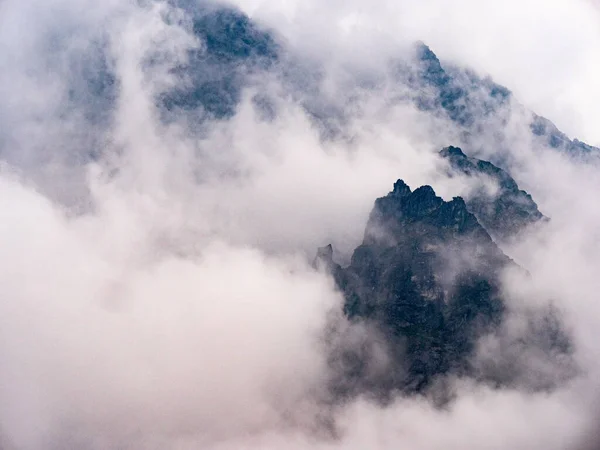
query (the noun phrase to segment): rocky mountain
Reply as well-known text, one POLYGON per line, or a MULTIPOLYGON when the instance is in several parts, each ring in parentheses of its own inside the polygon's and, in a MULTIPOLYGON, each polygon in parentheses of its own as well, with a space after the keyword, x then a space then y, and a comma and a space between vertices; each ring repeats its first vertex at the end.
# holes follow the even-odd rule
POLYGON ((489 162, 466 156, 460 148, 451 146, 441 150, 440 155, 448 161, 454 172, 468 176, 476 187, 466 196, 466 204, 469 211, 475 215, 478 220, 492 236, 501 240, 511 238, 529 226, 546 219, 538 209, 537 205, 528 193, 520 189, 514 179, 505 171, 489 162))
MULTIPOLYGON (((188 63, 178 69, 185 83, 166 94, 162 100, 167 110, 192 110, 204 117, 222 118, 233 114, 240 99, 241 90, 249 84, 253 75, 277 69, 279 78, 319 125, 333 133, 344 119, 338 104, 328 103, 320 85, 321 75, 319 67, 294 55, 283 40, 271 31, 250 20, 245 14, 233 8, 179 0, 179 4, 193 19, 193 31, 203 45, 190 51, 188 63)), ((501 141, 506 120, 501 113, 503 109, 512 107, 514 99, 510 90, 470 70, 443 63, 427 45, 421 42, 415 44, 413 54, 392 62, 392 78, 398 85, 412 93, 406 98, 421 109, 447 116, 462 132, 465 142, 476 142, 478 136, 491 130, 501 141), (490 122, 492 115, 498 119, 490 122)), ((530 127, 533 137, 544 145, 578 155, 593 153, 600 150, 576 139, 572 141, 550 121, 530 112, 531 118, 530 127)), ((349 92, 358 87, 377 90, 378 79, 386 74, 371 74, 372 82, 363 73, 350 80, 349 92)))
MULTIPOLYGON (((491 131, 501 143, 506 120, 500 113, 504 109, 514 107, 510 102, 515 102, 513 95, 507 88, 497 84, 490 77, 482 78, 471 70, 448 64, 443 64, 429 47, 420 41, 415 48, 416 74, 413 68, 409 84, 414 88, 421 87, 422 94, 417 99, 417 105, 423 110, 440 110, 453 122, 463 130, 463 135, 466 142, 476 142, 479 135, 491 131), (490 121, 489 117, 496 115, 497 120, 490 121)), ((531 117, 529 125, 532 134, 539 143, 578 156, 584 156, 591 153, 598 154, 599 149, 576 139, 572 140, 558 129, 550 120, 523 109, 522 113, 531 117)))
MULTIPOLYGON (((355 249, 348 267, 342 267, 333 260, 333 247, 319 249, 316 263, 330 272, 345 298, 345 313, 352 321, 365 323, 380 336, 390 358, 391 367, 373 381, 364 354, 348 353, 342 365, 359 387, 369 383, 372 389, 384 392, 394 390, 417 391, 425 389, 440 375, 473 373, 470 359, 479 338, 493 332, 501 325, 506 309, 501 280, 504 270, 515 266, 494 241, 508 238, 544 218, 531 196, 521 190, 508 172, 489 162, 466 156, 458 147, 448 147, 440 152, 455 173, 491 181, 495 188, 492 193, 483 186, 466 197, 443 201, 429 185, 412 190, 400 179, 389 194, 376 200, 367 224, 362 244, 355 249)), ((414 104, 421 110, 446 119, 455 126, 463 142, 476 142, 478 136, 491 131, 501 142, 506 122, 502 112, 511 106, 513 99, 509 90, 471 71, 442 63, 431 49, 422 43, 416 43, 413 56, 393 61, 379 73, 346 77, 349 108, 331 101, 326 94, 318 64, 304 61, 278 37, 236 9, 185 0, 175 1, 191 18, 190 26, 200 45, 188 51, 188 60, 173 71, 182 82, 156 99, 166 121, 171 114, 187 114, 193 124, 214 120, 225 120, 235 114, 244 89, 258 76, 275 76, 292 99, 302 107, 326 136, 334 136, 344 125, 347 116, 360 107, 353 90, 360 88, 376 94, 381 87, 378 80, 390 78, 402 94, 396 99, 414 104)), ((546 119, 533 114, 530 126, 532 136, 549 147, 574 154, 589 154, 600 150, 576 140, 571 140, 546 119)), ((110 64, 99 56, 89 81, 87 97, 103 96, 102 111, 108 111, 118 85, 110 64)), ((256 107, 275 116, 266 94, 255 98, 256 107)), ((352 386, 337 386, 340 391, 353 391, 352 386)))
POLYGON ((241 91, 250 75, 258 71, 267 71, 278 59, 279 46, 271 34, 254 23, 244 14, 235 9, 214 6, 209 4, 201 6, 193 2, 180 4, 191 15, 193 32, 200 42, 199 47, 189 51, 187 63, 178 68, 178 73, 186 82, 164 96, 163 100, 165 107, 169 110, 177 109, 194 110, 199 114, 210 118, 223 118, 233 115, 240 100, 241 91))
MULTIPOLYGON (((345 298, 344 312, 353 322, 364 324, 377 336, 389 359, 386 370, 372 374, 372 352, 366 349, 345 351, 338 355, 343 374, 333 391, 343 394, 366 390, 383 394, 398 390, 409 392, 426 390, 441 376, 451 374, 481 376, 472 365, 472 357, 479 339, 498 330, 506 314, 506 303, 502 287, 504 270, 517 267, 495 243, 516 235, 529 226, 545 219, 530 195, 521 190, 509 173, 490 162, 466 156, 458 147, 447 147, 441 151, 453 173, 488 181, 465 197, 444 201, 428 185, 412 190, 400 179, 389 194, 376 200, 367 224, 362 244, 355 250, 347 268, 334 262, 334 250, 330 245, 319 249, 315 265, 330 272, 345 298)), ((252 84, 257 75, 273 75, 313 120, 325 138, 334 137, 343 129, 349 111, 355 111, 361 89, 376 91, 387 73, 349 76, 346 100, 351 105, 332 103, 324 93, 320 69, 314 62, 302 60, 277 36, 234 9, 219 7, 198 7, 182 0, 181 7, 192 12, 194 32, 204 46, 190 51, 188 64, 177 68, 185 83, 164 95, 162 101, 166 111, 194 115, 200 119, 226 119, 235 113, 243 89, 252 84)), ((476 143, 478 136, 491 132, 498 137, 501 149, 506 120, 503 114, 515 102, 509 90, 471 71, 442 63, 431 49, 422 43, 416 43, 412 57, 393 61, 391 78, 402 93, 397 100, 414 104, 421 110, 448 119, 460 132, 461 142, 476 143)), ((532 114, 531 135, 544 145, 573 154, 587 154, 599 150, 563 135, 551 122, 532 114)), ((555 351, 555 341, 567 342, 555 321, 554 332, 538 326, 534 340, 555 351)), ((274 116, 266 93, 264 98, 255 98, 256 106, 274 116)), ((562 345, 560 352, 566 352, 568 345, 562 345)))
POLYGON ((423 186, 412 191, 402 180, 398 180, 389 194, 376 200, 367 225, 363 242, 354 252, 349 267, 342 268, 333 262, 331 246, 320 249, 317 259, 330 270, 346 298, 345 311, 351 319, 367 321, 375 326, 390 344, 391 352, 401 367, 408 361, 407 373, 392 372, 391 379, 385 381, 391 386, 413 389, 422 389, 437 375, 454 371, 461 372, 467 370, 467 359, 477 337, 491 330, 500 323, 503 312, 499 275, 502 269, 513 264, 496 245, 459 196, 448 202, 437 196, 430 186, 423 186))
MULTIPOLYGON (((496 136, 499 150, 503 144, 506 123, 505 110, 513 107, 514 97, 508 89, 495 83, 489 78, 482 78, 472 71, 442 62, 430 48, 423 43, 416 43, 412 54, 397 58, 379 72, 351 74, 344 75, 348 104, 340 105, 328 98, 323 82, 322 68, 315 61, 309 61, 298 55, 275 33, 252 20, 240 11, 232 7, 188 0, 171 0, 192 19, 189 27, 198 40, 198 47, 188 51, 187 62, 176 68, 174 73, 181 80, 174 88, 161 94, 157 102, 162 108, 166 121, 170 114, 186 114, 192 122, 227 118, 235 113, 243 89, 253 84, 257 77, 274 76, 323 131, 325 136, 333 136, 340 132, 348 118, 345 109, 354 110, 360 102, 358 91, 366 90, 376 94, 381 90, 402 92, 395 100, 413 103, 420 109, 449 119, 461 134, 462 144, 469 143, 477 147, 478 138, 484 134, 496 136)), ((98 39, 97 46, 81 57, 87 61, 82 66, 82 79, 87 81, 86 86, 78 86, 72 96, 85 100, 85 105, 94 105, 89 114, 92 122, 108 116, 119 86, 106 52, 107 37, 98 39)), ((552 122, 523 108, 523 113, 531 116, 530 130, 534 139, 543 145, 577 155, 600 154, 598 149, 576 139, 572 140, 558 129, 552 122)), ((256 106, 272 115, 268 97, 259 95, 256 99, 256 106)))
MULTIPOLYGON (((429 185, 412 190, 400 179, 389 194, 376 200, 367 224, 362 244, 355 249, 349 265, 343 268, 333 260, 333 247, 327 246, 319 249, 315 261, 316 266, 330 273, 345 298, 345 313, 353 322, 367 324, 384 344, 390 362, 385 371, 373 375, 370 351, 347 351, 338 356, 343 374, 334 389, 339 395, 351 395, 357 392, 367 391, 383 397, 394 391, 412 392, 426 390, 443 375, 473 376, 495 383, 513 383, 517 368, 502 372, 497 368, 506 365, 507 361, 497 361, 495 370, 484 374, 472 366, 472 360, 479 338, 499 331, 507 311, 502 285, 502 276, 506 269, 521 269, 503 253, 460 196, 444 202, 429 185)), ((546 319, 534 323, 521 344, 535 346, 550 355, 569 354, 569 340, 552 311, 536 311, 536 315, 546 319)), ((443 149, 468 165, 472 163, 458 148, 443 149)), ((501 229, 500 223, 493 223, 493 214, 483 213, 484 220, 491 220, 495 230, 501 229)), ((506 233, 522 223, 508 220, 506 233)), ((505 205, 501 200, 492 199, 488 206, 505 205)), ((509 213, 519 214, 507 200, 509 213)), ((483 199, 473 205, 483 206, 483 199)), ((481 164, 485 170, 491 166, 481 164)))

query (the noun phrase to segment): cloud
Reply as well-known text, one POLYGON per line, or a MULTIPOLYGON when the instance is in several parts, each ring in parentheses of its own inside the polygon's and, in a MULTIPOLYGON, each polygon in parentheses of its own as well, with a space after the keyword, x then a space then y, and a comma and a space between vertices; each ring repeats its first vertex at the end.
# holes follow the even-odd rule
POLYGON ((136 434, 166 436, 198 433, 203 440, 239 434, 279 423, 281 414, 292 414, 321 380, 325 363, 320 341, 330 311, 339 307, 339 298, 328 279, 311 270, 301 258, 268 258, 259 251, 212 242, 192 257, 180 258, 162 237, 159 223, 148 224, 147 215, 114 205, 93 216, 70 218, 40 195, 5 177, 1 182, 2 200, 3 298, 2 307, 2 379, 0 418, 4 430, 18 448, 40 448, 55 440, 63 445, 92 445, 93 439, 104 439, 110 429, 112 447, 136 434))
MULTIPOLYGON (((524 1, 498 5, 462 1, 451 8, 439 2, 381 2, 376 9, 362 2, 306 3, 239 2, 243 8, 277 28, 293 49, 290 58, 303 56, 322 69, 321 94, 342 112, 338 134, 328 139, 300 105, 285 77, 274 69, 252 83, 232 118, 208 121, 197 131, 183 115, 167 123, 156 104, 159 96, 181 81, 174 69, 185 62, 188 50, 204 48, 191 34, 186 13, 163 2, 11 1, 0 3, 0 94, 4 100, 0 108, 0 298, 0 445, 6 449, 76 448, 298 448, 410 448, 574 448, 595 417, 594 401, 597 390, 596 287, 599 208, 593 198, 600 187, 596 168, 536 147, 523 131, 528 126, 515 111, 510 136, 513 175, 534 197, 552 223, 504 250, 530 271, 528 281, 507 274, 506 289, 516 304, 534 307, 554 301, 572 331, 582 376, 550 393, 495 389, 461 380, 448 381, 456 400, 446 409, 437 408, 426 398, 398 398, 386 407, 363 399, 332 405, 324 386, 336 375, 328 364, 328 333, 336 330, 361 346, 370 338, 341 318, 341 296, 329 278, 308 265, 317 247, 332 241, 343 260, 360 241, 374 199, 385 194, 399 177, 413 187, 430 182, 444 198, 470 190, 467 179, 447 179, 435 152, 459 135, 446 120, 392 99, 401 95, 384 76, 377 89, 347 88, 362 74, 381 74, 390 55, 404 54, 413 39, 423 39, 450 60, 491 74, 514 90, 518 97, 578 136, 598 143, 594 121, 600 114, 592 100, 596 91, 598 32, 589 3, 524 1), (115 78, 99 97, 90 91, 85 66, 115 78), (277 109, 275 117, 265 119, 252 101, 256 92, 269 96, 277 109), (550 45, 548 35, 563 44, 550 45)), ((488 357, 498 354, 491 341, 488 357)))
POLYGON ((312 48, 334 58, 353 58, 368 61, 379 55, 399 52, 397 46, 422 39, 442 58, 490 75, 499 83, 514 91, 518 99, 539 114, 547 116, 566 132, 592 144, 598 144, 600 140, 596 125, 600 117, 596 79, 600 76, 600 58, 597 51, 600 41, 599 12, 590 1, 582 0, 482 2, 467 0, 450 3, 434 0, 415 3, 407 1, 393 2, 383 0, 366 7, 362 1, 321 3, 317 2, 271 2, 267 0, 238 0, 234 2, 250 14, 273 26, 299 46, 312 48))

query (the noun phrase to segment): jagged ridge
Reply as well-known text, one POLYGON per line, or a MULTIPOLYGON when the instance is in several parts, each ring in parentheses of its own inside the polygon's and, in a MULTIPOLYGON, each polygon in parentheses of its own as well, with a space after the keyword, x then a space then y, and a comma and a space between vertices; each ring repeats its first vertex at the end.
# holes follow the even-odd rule
POLYGON ((460 148, 451 146, 441 150, 440 155, 448 161, 454 171, 461 173, 470 177, 481 176, 487 177, 497 185, 497 192, 490 192, 482 183, 469 193, 466 202, 468 210, 473 213, 484 227, 492 236, 505 239, 515 236, 524 229, 533 224, 546 219, 539 210, 536 203, 526 191, 520 189, 516 182, 508 173, 489 162, 466 156, 460 148))
POLYGON ((389 389, 418 390, 426 387, 435 376, 453 371, 462 372, 469 370, 467 359, 477 337, 491 330, 500 323, 504 309, 501 297, 498 276, 502 268, 514 263, 502 253, 459 196, 448 202, 438 197, 430 186, 424 186, 413 191, 399 179, 387 196, 377 199, 367 225, 363 242, 354 252, 349 267, 343 268, 333 262, 331 246, 321 249, 318 258, 332 274, 346 298, 345 313, 354 320, 366 320, 379 330, 390 344, 391 354, 396 366, 379 385, 389 389))

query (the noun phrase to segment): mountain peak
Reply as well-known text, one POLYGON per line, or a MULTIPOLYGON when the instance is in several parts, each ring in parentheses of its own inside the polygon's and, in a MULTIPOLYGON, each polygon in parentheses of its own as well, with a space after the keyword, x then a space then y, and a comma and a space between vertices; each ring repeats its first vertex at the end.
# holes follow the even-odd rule
POLYGON ((504 239, 514 236, 531 224, 543 219, 543 215, 538 209, 537 205, 526 191, 520 190, 515 180, 504 170, 487 161, 469 157, 459 147, 446 147, 440 151, 440 155, 448 160, 453 171, 466 175, 476 184, 475 188, 469 192, 466 202, 467 209, 474 214, 477 219, 489 233, 496 237, 504 239), (491 192, 482 179, 482 177, 489 179, 497 186, 496 192, 491 192))
MULTIPOLYGON (((420 389, 428 384, 433 377, 464 366, 476 336, 492 327, 500 320, 503 308, 497 276, 501 269, 513 263, 500 250, 474 216, 468 211, 464 200, 458 196, 448 202, 437 196, 431 186, 425 185, 411 191, 404 181, 398 179, 392 192, 376 200, 366 228, 364 241, 353 253, 350 265, 346 268, 334 265, 330 271, 346 299, 345 312, 350 318, 367 319, 383 333, 392 344, 391 357, 403 368, 409 367, 405 378, 399 379, 394 375, 387 381, 392 389, 420 389), (450 266, 456 274, 449 277, 444 274, 450 266)), ((319 249, 319 254, 329 255, 329 247, 319 249)))
POLYGON ((369 219, 365 233, 365 243, 374 243, 395 242, 409 235, 413 238, 417 236, 437 236, 442 240, 446 239, 452 234, 462 235, 467 234, 477 235, 479 239, 492 241, 488 234, 478 222, 474 215, 469 212, 463 199, 458 197, 448 202, 437 196, 433 188, 427 184, 412 191, 401 179, 394 184, 394 190, 384 197, 377 199, 369 219), (385 236, 380 232, 386 230, 385 236))
MULTIPOLYGON (((374 375, 370 369, 369 355, 362 350, 344 349, 339 357, 348 363, 338 378, 334 379, 334 393, 345 396, 373 392, 385 398, 396 391, 413 392, 427 389, 435 378, 450 373, 470 376, 474 374, 470 359, 479 338, 496 330, 503 320, 505 309, 501 279, 504 270, 515 265, 501 250, 467 207, 466 201, 460 196, 446 202, 436 195, 432 187, 425 185, 413 190, 402 180, 397 180, 392 192, 376 200, 366 228, 363 243, 354 250, 349 266, 343 268, 332 260, 333 248, 329 245, 319 249, 316 260, 329 272, 345 299, 344 311, 348 318, 374 328, 375 334, 385 341, 390 366, 386 373, 374 375)), ((458 147, 443 149, 457 157, 468 159, 458 147)), ((495 382, 502 382, 491 372, 481 375, 495 382)), ((558 347, 552 351, 566 352, 558 347)))
POLYGON ((411 194, 411 190, 409 186, 401 179, 398 179, 394 184, 392 193, 390 194, 397 196, 404 197, 411 194))
POLYGON ((456 156, 459 157, 467 157, 459 147, 449 146, 444 148, 440 151, 440 154, 444 157, 456 156))

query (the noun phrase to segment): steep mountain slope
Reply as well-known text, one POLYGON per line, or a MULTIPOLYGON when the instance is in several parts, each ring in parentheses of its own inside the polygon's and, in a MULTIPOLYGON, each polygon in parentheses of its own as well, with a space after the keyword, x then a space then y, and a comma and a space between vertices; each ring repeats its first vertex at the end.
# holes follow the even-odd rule
MULTIPOLYGON (((469 176, 486 176, 497 184, 499 190, 491 196, 484 188, 464 199, 457 198, 447 202, 436 196, 431 186, 423 186, 413 191, 399 179, 392 192, 376 201, 367 225, 363 242, 354 252, 349 267, 342 268, 333 261, 333 249, 326 247, 319 252, 318 262, 329 269, 346 298, 345 312, 352 320, 365 322, 377 329, 390 353, 394 369, 387 372, 380 384, 385 389, 424 389, 436 376, 450 372, 466 373, 478 338, 493 331, 501 324, 505 310, 500 279, 504 270, 514 265, 491 239, 510 237, 543 218, 530 196, 520 189, 509 174, 489 162, 466 157, 458 148, 449 147, 441 152, 455 170, 469 176)), ((266 77, 275 74, 289 97, 303 108, 316 124, 332 136, 343 127, 347 116, 355 114, 360 105, 351 94, 337 105, 325 94, 318 66, 302 60, 273 33, 261 27, 236 9, 183 0, 178 3, 189 15, 193 32, 201 46, 188 52, 188 61, 172 72, 182 81, 159 97, 157 103, 167 121, 170 114, 188 114, 199 121, 226 120, 236 113, 243 89, 258 75, 266 77)), ((467 142, 490 129, 501 138, 504 134, 502 110, 511 106, 512 95, 509 90, 466 70, 444 65, 428 47, 419 42, 411 58, 394 62, 392 82, 410 94, 397 98, 433 115, 447 117, 467 142)), ((107 117, 119 85, 100 43, 97 54, 92 55, 99 70, 88 77, 86 100, 103 96, 101 117, 107 117)), ((572 142, 548 120, 532 114, 531 133, 551 147, 573 153, 590 153, 598 150, 576 140, 572 142)), ((357 86, 377 96, 381 85, 365 82, 361 74, 345 78, 350 94, 357 86)), ((372 76, 387 79, 388 66, 372 76)), ((355 368, 358 379, 362 376, 360 361, 355 368)), ((268 110, 268 105, 257 101, 258 105, 268 110)))
MULTIPOLYGON (((413 191, 399 179, 390 193, 376 200, 367 224, 362 244, 354 250, 349 266, 343 268, 333 260, 333 248, 329 245, 318 250, 315 265, 331 274, 345 298, 345 313, 355 323, 366 325, 385 348, 389 364, 383 372, 373 372, 373 350, 359 349, 339 352, 337 365, 342 374, 334 383, 333 391, 340 395, 350 395, 367 391, 382 398, 398 390, 406 392, 423 391, 432 386, 439 377, 450 374, 474 377, 494 383, 519 384, 520 371, 515 354, 498 355, 494 362, 473 365, 478 340, 487 335, 501 334, 503 322, 509 312, 502 284, 505 270, 522 270, 504 254, 460 197, 445 201, 436 195, 431 186, 423 186, 413 191)), ((525 334, 515 342, 506 345, 523 353, 533 349, 550 365, 561 366, 554 373, 567 378, 574 368, 569 360, 570 345, 556 312, 550 308, 531 311, 525 334)), ((548 389, 556 380, 541 374, 535 382, 526 381, 529 388, 548 389)), ((523 222, 508 220, 505 232, 511 232, 523 222)), ((494 222, 493 214, 483 214, 499 231, 501 223, 494 222)), ((504 205, 501 201, 488 198, 489 205, 504 205)), ((509 200, 508 212, 522 218, 511 209, 509 200)), ((484 205, 483 197, 474 205, 484 205)))
MULTIPOLYGON (((189 64, 181 68, 181 76, 188 81, 187 87, 179 87, 164 98, 166 108, 200 109, 212 117, 225 117, 234 113, 243 87, 248 84, 248 76, 277 67, 287 88, 296 91, 300 102, 317 123, 334 130, 345 113, 338 110, 339 105, 328 104, 320 86, 319 68, 294 56, 281 40, 272 33, 256 24, 241 12, 231 8, 183 3, 182 7, 193 16, 193 31, 203 45, 200 50, 191 51, 189 64), (280 58, 283 53, 289 54, 286 58, 280 58)), ((501 137, 506 122, 500 111, 512 107, 513 95, 508 89, 495 83, 489 78, 482 78, 470 70, 442 63, 431 49, 423 43, 417 43, 412 57, 394 61, 394 81, 414 93, 408 97, 421 109, 444 114, 462 130, 466 141, 474 141, 481 133, 492 131, 501 137), (497 120, 490 122, 487 118, 497 115, 497 120)), ((588 154, 599 150, 578 140, 571 140, 550 121, 532 113, 530 126, 533 137, 542 144, 575 154, 588 154)), ((368 86, 362 75, 356 75, 354 85, 368 86)), ((375 81, 371 89, 378 89, 375 81)), ((383 74, 373 74, 375 79, 383 74)))
MULTIPOLYGON (((170 113, 185 113, 198 121, 227 118, 235 114, 243 89, 251 84, 257 75, 275 74, 291 98, 295 99, 324 131, 326 135, 335 135, 358 106, 355 90, 367 90, 376 95, 387 95, 381 90, 404 92, 395 99, 415 104, 420 110, 447 117, 461 133, 465 142, 477 142, 477 138, 485 133, 493 135, 501 142, 505 133, 506 119, 502 111, 512 107, 513 95, 508 89, 495 83, 490 78, 482 78, 469 70, 442 63, 431 49, 422 43, 417 43, 412 55, 406 55, 390 62, 390 67, 382 67, 369 74, 346 73, 344 90, 348 95, 347 103, 338 104, 329 98, 323 85, 322 67, 314 61, 309 61, 299 55, 272 31, 264 28, 233 7, 186 0, 173 0, 191 19, 190 29, 198 40, 199 47, 188 51, 188 61, 173 72, 181 80, 174 88, 161 94, 156 104, 161 105, 167 119, 170 113)), ((98 40, 98 50, 87 55, 82 71, 88 87, 80 86, 74 94, 92 104, 102 106, 93 110, 93 116, 106 116, 119 87, 106 51, 106 37, 98 40)), ((535 141, 544 145, 578 155, 596 154, 599 150, 580 141, 570 139, 550 121, 530 112, 531 118, 530 128, 535 141)), ((258 98, 257 107, 269 109, 266 98, 258 98)))
POLYGON ((167 109, 199 110, 200 114, 205 113, 208 117, 221 118, 233 115, 240 100, 241 90, 247 82, 245 78, 254 72, 268 70, 271 65, 277 61, 279 48, 271 34, 255 24, 245 15, 236 9, 205 5, 201 7, 193 4, 183 5, 192 18, 194 34, 200 42, 199 48, 189 51, 187 64, 179 68, 179 73, 186 82, 166 95, 163 100, 167 109))
POLYGON ((503 312, 499 275, 502 269, 513 264, 502 252, 459 197, 447 202, 436 196, 431 186, 424 186, 412 191, 402 180, 398 180, 389 194, 376 200, 367 225, 363 242, 354 252, 349 266, 343 269, 332 262, 330 247, 321 249, 318 258, 331 270, 336 281, 346 298, 345 311, 350 318, 364 320, 374 324, 390 344, 391 352, 399 367, 407 365, 407 373, 391 372, 391 378, 385 382, 397 388, 422 389, 436 376, 453 370, 460 372, 467 369, 467 357, 472 350, 477 337, 491 330, 500 323, 503 312))
POLYGON ((468 194, 466 201, 468 210, 474 214, 479 221, 492 236, 502 239, 506 239, 516 235, 527 227, 545 218, 538 209, 537 205, 528 193, 520 189, 512 177, 505 171, 486 161, 468 157, 464 154, 460 148, 450 146, 441 150, 439 155, 448 160, 454 171, 469 176, 472 181, 477 183, 473 191, 468 194), (486 181, 493 183, 492 191, 486 181))
MULTIPOLYGON (((471 70, 442 64, 433 51, 423 43, 417 43, 415 52, 418 84, 413 84, 414 88, 419 85, 427 87, 426 94, 421 96, 417 103, 420 108, 428 110, 441 109, 455 123, 464 130, 466 141, 471 140, 492 126, 496 135, 501 139, 503 128, 506 124, 504 117, 490 123, 489 117, 508 107, 513 99, 512 93, 506 88, 495 83, 489 78, 481 78, 471 70)), ((550 120, 529 112, 531 117, 529 125, 534 139, 547 146, 576 155, 596 154, 600 149, 586 144, 576 139, 572 140, 558 129, 550 120)), ((529 113, 523 108, 523 114, 529 113)))

